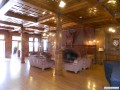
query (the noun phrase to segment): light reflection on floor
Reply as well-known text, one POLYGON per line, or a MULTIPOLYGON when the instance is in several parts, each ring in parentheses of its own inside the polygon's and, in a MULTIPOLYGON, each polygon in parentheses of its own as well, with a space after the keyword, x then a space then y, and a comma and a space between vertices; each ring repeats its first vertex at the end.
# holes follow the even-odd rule
POLYGON ((76 74, 72 72, 69 72, 65 71, 63 77, 56 76, 55 73, 55 69, 48 69, 44 71, 40 70, 42 69, 32 67, 32 68, 30 67, 29 62, 26 58, 26 64, 21 64, 21 60, 19 59, 13 58, 11 59, 0 59, 0 90, 103 90, 103 86, 108 84, 105 79, 103 72, 103 70, 101 66, 99 66, 86 70, 80 71, 80 72, 76 74))
MULTIPOLYGON (((5 79, 6 79, 10 80, 8 79, 14 80, 19 79, 21 75, 21 73, 22 73, 24 69, 20 69, 22 68, 25 68, 26 72, 25 75, 27 76, 29 73, 30 66, 29 65, 21 64, 21 61, 19 57, 19 59, 17 58, 7 59, 9 58, 4 58, 0 59, 0 84, 4 83, 5 79)), ((28 63, 30 62, 25 62, 28 63)), ((16 90, 18 90, 17 88, 16 90)))

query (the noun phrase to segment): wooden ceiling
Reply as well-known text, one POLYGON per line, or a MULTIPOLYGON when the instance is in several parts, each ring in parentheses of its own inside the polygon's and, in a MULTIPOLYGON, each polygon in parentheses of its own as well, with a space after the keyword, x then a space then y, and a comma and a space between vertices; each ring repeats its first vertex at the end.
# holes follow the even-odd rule
POLYGON ((105 26, 116 25, 120 25, 120 1, 118 0, 63 0, 66 4, 67 5, 63 8, 58 8, 60 0, 1 0, 0 7, 0 11, 1 15, 0 20, 0 29, 5 29, 11 31, 19 31, 21 26, 24 25, 22 26, 26 27, 26 32, 32 31, 33 33, 36 32, 40 33, 45 31, 46 30, 50 29, 50 27, 53 27, 52 29, 56 29, 54 27, 56 27, 56 13, 60 10, 62 14, 63 22, 63 28, 69 27, 75 25, 91 25, 95 27, 96 28, 105 26))

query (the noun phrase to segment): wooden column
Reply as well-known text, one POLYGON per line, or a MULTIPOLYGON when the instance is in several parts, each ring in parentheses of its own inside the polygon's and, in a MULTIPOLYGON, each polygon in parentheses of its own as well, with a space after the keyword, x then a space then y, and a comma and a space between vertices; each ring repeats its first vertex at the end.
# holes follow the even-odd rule
POLYGON ((11 34, 7 31, 6 30, 5 37, 5 58, 11 58, 12 50, 12 38, 11 34))
POLYGON ((25 63, 25 50, 26 50, 25 45, 26 41, 25 43, 25 35, 23 31, 25 30, 23 29, 25 28, 21 27, 21 63, 25 63))
POLYGON ((56 35, 56 55, 55 68, 55 74, 58 75, 62 75, 62 71, 63 67, 62 62, 63 62, 62 57, 62 19, 60 13, 58 13, 57 16, 57 22, 56 35))

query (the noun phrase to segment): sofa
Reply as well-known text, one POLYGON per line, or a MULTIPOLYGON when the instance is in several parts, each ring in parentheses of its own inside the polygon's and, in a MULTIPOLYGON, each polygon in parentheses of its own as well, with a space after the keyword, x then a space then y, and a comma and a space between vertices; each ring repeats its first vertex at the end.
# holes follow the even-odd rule
POLYGON ((92 63, 92 59, 85 57, 86 58, 81 58, 81 59, 83 62, 82 68, 85 69, 90 68, 92 63))
POLYGON ((78 58, 73 61, 74 62, 71 62, 67 63, 69 62, 64 62, 64 67, 66 71, 72 71, 76 73, 79 71, 81 71, 83 69, 91 68, 90 67, 92 63, 92 60, 88 58, 84 58, 78 57, 78 58))
POLYGON ((49 58, 45 57, 47 56, 41 55, 42 56, 36 55, 32 55, 28 57, 28 58, 30 62, 30 66, 32 66, 40 68, 43 70, 47 69, 45 68, 50 68, 54 66, 54 61, 49 58))
POLYGON ((77 72, 82 70, 82 66, 83 62, 82 60, 73 60, 75 61, 71 63, 65 62, 64 65, 66 72, 67 70, 70 71, 74 71, 76 74, 77 72))
POLYGON ((120 61, 106 61, 104 64, 104 69, 106 78, 110 85, 111 86, 115 86, 120 88, 120 61))

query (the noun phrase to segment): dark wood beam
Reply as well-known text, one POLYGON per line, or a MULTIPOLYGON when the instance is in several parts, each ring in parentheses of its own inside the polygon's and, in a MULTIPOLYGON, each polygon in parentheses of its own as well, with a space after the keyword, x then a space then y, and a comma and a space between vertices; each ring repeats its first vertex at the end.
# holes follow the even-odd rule
POLYGON ((116 18, 114 19, 120 19, 120 15, 118 15, 114 17, 116 18))
POLYGON ((41 27, 37 27, 31 26, 32 27, 28 27, 26 28, 36 29, 42 31, 45 29, 41 27))
POLYGON ((89 6, 86 6, 87 2, 83 2, 81 3, 82 2, 78 3, 69 7, 67 7, 61 11, 62 13, 63 14, 64 14, 76 11, 87 7, 89 6))
POLYGON ((38 21, 41 23, 42 23, 46 20, 55 16, 51 15, 47 14, 49 15, 42 16, 44 17, 39 17, 38 21))
POLYGON ((13 23, 4 21, 0 21, 0 23, 8 25, 17 26, 21 27, 23 25, 21 24, 13 23))
MULTIPOLYGON (((56 6, 56 8, 51 6, 50 5, 48 1, 46 0, 22 0, 30 4, 37 6, 37 7, 45 9, 52 12, 56 14, 58 9, 56 6)), ((76 19, 76 17, 68 15, 62 15, 62 18, 67 20, 72 21, 78 23, 80 23, 80 20, 76 19)), ((80 9, 79 7, 78 9, 80 9)), ((69 10, 68 12, 70 12, 69 10)), ((74 11, 74 10, 73 9, 73 11, 74 11)))
POLYGON ((116 27, 120 26, 120 24, 108 24, 106 25, 97 26, 94 28, 105 28, 114 27, 118 28, 116 27))
POLYGON ((112 19, 103 17, 97 17, 99 18, 95 18, 84 20, 83 19, 83 24, 90 24, 100 22, 104 21, 108 21, 109 20, 110 21, 112 19))
POLYGON ((77 23, 71 22, 70 23, 66 23, 62 25, 62 28, 70 27, 76 25, 77 25, 77 23))
POLYGON ((0 26, 0 29, 7 29, 5 30, 10 29, 14 30, 14 28, 12 27, 4 26, 0 26))
POLYGON ((44 9, 48 10, 52 12, 55 12, 56 14, 56 8, 53 7, 48 4, 49 2, 46 0, 21 0, 31 4, 44 9))
POLYGON ((37 22, 37 18, 29 16, 28 16, 21 14, 16 13, 9 11, 5 14, 5 15, 17 18, 29 21, 36 22, 37 22))
POLYGON ((74 16, 70 15, 61 15, 62 18, 69 21, 77 23, 79 23, 80 25, 81 21, 74 16))
POLYGON ((96 0, 86 0, 87 2, 93 6, 96 6, 100 9, 104 11, 106 15, 110 18, 116 23, 118 23, 118 22, 114 17, 110 11, 105 7, 107 6, 103 6, 105 5, 103 4, 109 0, 106 0, 102 2, 100 2, 96 0))

